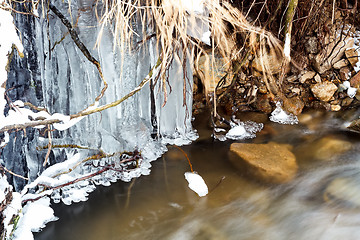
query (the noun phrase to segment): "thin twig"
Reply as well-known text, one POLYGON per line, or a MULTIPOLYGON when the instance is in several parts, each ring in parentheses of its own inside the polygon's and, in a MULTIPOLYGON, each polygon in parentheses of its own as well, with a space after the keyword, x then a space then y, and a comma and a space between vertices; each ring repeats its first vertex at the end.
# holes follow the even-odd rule
MULTIPOLYGON (((160 66, 161 62, 160 58, 159 58, 156 65, 151 69, 149 73, 142 81, 138 86, 129 93, 120 99, 111 103, 96 108, 92 110, 87 110, 89 111, 84 110, 76 114, 70 115, 71 119, 76 118, 83 116, 89 115, 94 113, 99 112, 104 110, 118 105, 125 100, 129 98, 142 89, 146 83, 148 83, 152 77, 156 69, 160 66)), ((1 129, 0 131, 1 133, 1 129)))
POLYGON ((25 180, 29 180, 29 178, 24 177, 9 170, 4 166, 0 165, 0 169, 2 170, 3 169, 4 170, 10 174, 17 177, 21 178, 25 180))
MULTIPOLYGON (((91 178, 111 169, 107 166, 94 173, 84 176, 80 178, 78 178, 72 181, 70 181, 66 183, 53 187, 43 184, 37 184, 40 186, 47 188, 47 189, 56 190, 66 186, 71 185, 84 180, 91 178)), ((37 200, 45 196, 46 195, 43 195, 33 199, 26 199, 22 201, 22 205, 23 204, 27 202, 32 202, 37 200)))
POLYGON ((179 147, 175 145, 173 146, 175 147, 181 151, 184 155, 188 161, 188 163, 190 167, 192 174, 194 172, 193 169, 192 165, 190 161, 190 160, 185 152, 179 147))
POLYGON ((48 151, 47 151, 43 165, 45 167, 48 161, 48 159, 52 149, 52 141, 51 132, 50 125, 47 125, 48 129, 48 136, 49 140, 48 145, 48 151))
POLYGON ((136 179, 137 178, 133 178, 129 187, 128 186, 127 195, 125 206, 125 209, 128 209, 130 202, 131 191, 135 183, 136 179))

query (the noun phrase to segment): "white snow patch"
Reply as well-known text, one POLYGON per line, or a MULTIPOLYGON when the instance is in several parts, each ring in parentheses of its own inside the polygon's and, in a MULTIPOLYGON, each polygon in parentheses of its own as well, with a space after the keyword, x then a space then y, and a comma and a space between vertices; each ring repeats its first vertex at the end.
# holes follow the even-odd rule
POLYGON ((349 81, 345 81, 344 80, 343 85, 345 88, 346 90, 347 88, 347 93, 350 98, 354 98, 357 92, 357 88, 355 88, 351 87, 351 86, 349 81))
POLYGON ((10 186, 5 175, 4 176, 0 175, 0 203, 2 203, 5 199, 5 197, 9 190, 10 190, 10 186))
POLYGON ((187 180, 189 184, 188 183, 189 188, 195 192, 201 197, 206 196, 208 193, 208 188, 205 182, 201 176, 195 172, 187 172, 183 175, 185 175, 185 179, 187 180))
POLYGON ((211 42, 210 40, 211 32, 209 31, 205 31, 207 32, 204 32, 200 40, 204 43, 210 46, 211 46, 211 42))
POLYGON ((180 4, 182 7, 184 9, 189 12, 193 12, 197 14, 203 14, 204 12, 204 0, 180 0, 180 4))
POLYGON ((58 218, 54 216, 54 212, 50 205, 50 198, 44 197, 34 202, 27 203, 23 210, 23 216, 20 218, 18 227, 14 233, 15 240, 30 240, 34 239, 32 232, 37 232, 44 228, 47 223, 52 221, 56 221, 58 218))
POLYGON ((298 124, 298 120, 296 116, 293 114, 289 114, 284 111, 281 107, 281 103, 277 101, 276 105, 276 109, 271 113, 270 120, 281 124, 298 124))

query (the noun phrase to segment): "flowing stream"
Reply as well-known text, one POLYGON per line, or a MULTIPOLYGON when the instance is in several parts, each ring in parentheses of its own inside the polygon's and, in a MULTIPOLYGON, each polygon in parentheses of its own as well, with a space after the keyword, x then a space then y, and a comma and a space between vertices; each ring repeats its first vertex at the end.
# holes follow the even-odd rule
POLYGON ((236 169, 228 159, 229 146, 233 141, 212 141, 210 130, 206 128, 208 120, 206 115, 197 117, 194 126, 198 129, 199 139, 190 145, 182 147, 191 160, 194 168, 205 180, 211 192, 206 197, 200 198, 188 188, 183 173, 189 170, 189 166, 183 154, 176 147, 168 146, 168 151, 156 161, 152 163, 151 174, 134 179, 130 183, 119 182, 107 187, 98 187, 96 191, 89 196, 89 200, 67 206, 61 203, 53 205, 58 221, 49 223, 42 232, 35 234, 35 240, 52 239, 103 240, 124 239, 238 239, 258 240, 269 239, 327 239, 358 239, 360 231, 360 138, 358 134, 346 131, 343 125, 348 117, 354 117, 357 113, 349 113, 333 114, 317 112, 310 112, 300 116, 300 125, 283 125, 267 121, 266 116, 259 114, 244 114, 244 119, 250 119, 264 122, 265 126, 256 138, 245 142, 262 143, 272 141, 291 144, 299 166, 298 174, 293 180, 285 184, 269 184, 249 176, 241 169, 236 169), (320 140, 329 138, 342 143, 333 147, 327 148, 328 144, 320 140), (318 149, 328 149, 322 152, 318 149))
MULTIPOLYGON (((100 186, 86 200, 89 187, 94 190, 94 180, 90 180, 83 186, 78 185, 52 194, 52 201, 63 202, 51 204, 60 220, 48 223, 41 233, 35 233, 35 239, 74 239, 78 240, 147 239, 270 239, 351 239, 357 239, 360 234, 360 150, 359 135, 346 130, 343 124, 359 116, 359 112, 328 114, 317 112, 306 113, 300 116, 300 125, 283 125, 267 121, 269 116, 252 113, 244 114, 241 120, 251 120, 264 123, 264 129, 253 138, 241 142, 261 143, 274 142, 291 144, 299 169, 295 178, 286 184, 270 184, 250 176, 247 172, 232 165, 228 156, 230 144, 235 141, 213 141, 208 127, 208 114, 197 116, 194 125, 200 137, 190 145, 181 147, 189 156, 195 170, 203 177, 211 192, 206 197, 200 198, 188 188, 184 175, 190 168, 182 152, 169 144, 188 144, 197 137, 191 125, 192 73, 187 61, 185 89, 181 66, 174 60, 169 71, 167 104, 162 108, 165 96, 160 92, 163 87, 159 81, 152 90, 148 85, 131 98, 116 107, 87 117, 68 130, 53 133, 52 144, 73 144, 86 146, 92 151, 81 154, 83 160, 99 148, 108 154, 137 149, 144 154, 144 162, 131 173, 118 176, 101 176, 100 186), (74 199, 71 193, 77 192, 81 187, 81 197, 74 199), (109 187, 104 187, 117 180, 125 180, 113 184, 109 187), (154 139, 154 134, 160 137, 154 139)), ((74 114, 91 105, 103 86, 95 67, 82 54, 68 35, 68 30, 54 13, 50 13, 47 19, 16 15, 16 24, 23 34, 24 59, 14 58, 7 81, 9 99, 28 101, 39 106, 45 106, 51 113, 74 114)), ((123 51, 115 47, 110 27, 105 28, 100 46, 93 49, 99 30, 95 14, 88 5, 91 1, 72 0, 70 8, 80 15, 76 27, 80 39, 88 47, 91 54, 101 62, 105 78, 110 86, 97 104, 104 105, 115 101, 136 88, 154 66, 158 57, 155 39, 150 40, 137 51, 123 51)), ((9 144, 2 150, 2 160, 7 168, 34 181, 47 167, 42 164, 48 150, 35 151, 34 146, 46 146, 50 141, 39 131, 29 130, 26 135, 22 132, 11 132, 9 144)), ((73 157, 75 150, 53 149, 49 157, 49 164, 53 165, 73 157)), ((84 165, 71 172, 73 178, 89 174, 96 170, 84 165)), ((26 184, 25 180, 9 176, 9 180, 16 191, 21 191, 26 184)), ((72 19, 67 6, 58 1, 55 6, 68 20, 72 19)), ((138 31, 142 26, 134 26, 138 31)), ((143 38, 139 35, 135 42, 143 38)))

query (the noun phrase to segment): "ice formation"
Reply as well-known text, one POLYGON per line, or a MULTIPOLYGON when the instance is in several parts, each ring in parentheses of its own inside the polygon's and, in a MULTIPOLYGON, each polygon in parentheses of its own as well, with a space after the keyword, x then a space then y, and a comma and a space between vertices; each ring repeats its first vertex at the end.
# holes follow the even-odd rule
POLYGON ((205 10, 204 9, 204 0, 180 0, 180 1, 176 3, 178 4, 174 4, 175 6, 179 4, 180 2, 180 4, 185 10, 189 12, 193 12, 199 14, 203 14, 205 10))
POLYGON ((205 182, 201 176, 198 173, 194 172, 187 172, 183 175, 185 175, 185 179, 187 180, 189 184, 188 183, 189 188, 199 195, 201 197, 206 196, 208 193, 208 188, 205 182))
MULTIPOLYGON (((354 43, 354 47, 358 54, 356 55, 359 56, 360 56, 360 31, 358 30, 356 31, 355 32, 354 43)), ((359 72, 360 70, 360 60, 358 56, 358 60, 355 66, 354 67, 355 72, 359 72)))
POLYGON ((237 123, 233 123, 231 124, 231 128, 225 135, 227 139, 238 140, 240 140, 252 138, 256 137, 256 133, 262 130, 263 126, 263 124, 262 123, 258 123, 251 121, 242 122, 240 121, 235 122, 237 123))
POLYGON ((270 120, 281 124, 297 124, 298 122, 298 120, 296 116, 295 115, 286 113, 281 107, 281 103, 277 101, 276 105, 276 109, 271 113, 270 120))
MULTIPOLYGON (((5 114, 0 113, 0 128, 9 124, 25 124, 37 118, 56 119, 62 121, 52 126, 59 131, 52 132, 52 145, 80 146, 75 148, 52 148, 50 155, 51 166, 42 167, 48 148, 43 148, 35 152, 33 146, 42 147, 50 143, 46 135, 40 136, 40 131, 27 131, 27 137, 21 132, 6 134, 3 138, 8 143, 3 150, 2 159, 6 167, 30 178, 29 184, 23 189, 24 180, 11 176, 15 190, 23 192, 15 194, 19 202, 29 201, 20 222, 22 226, 16 234, 17 239, 32 239, 30 232, 38 230, 48 222, 56 219, 49 205, 51 199, 55 202, 71 203, 86 200, 89 193, 94 190, 96 185, 107 186, 118 180, 129 181, 133 178, 150 173, 151 162, 161 155, 166 149, 166 143, 181 145, 189 143, 198 137, 191 126, 192 98, 192 76, 189 62, 186 71, 187 81, 183 81, 183 72, 179 63, 175 60, 168 72, 169 78, 166 86, 168 95, 166 105, 161 81, 157 81, 152 90, 147 84, 136 94, 117 106, 88 116, 71 119, 70 115, 90 108, 94 108, 116 101, 135 89, 155 65, 159 56, 155 38, 151 39, 136 51, 129 45, 123 50, 114 45, 113 35, 109 25, 103 29, 101 43, 95 49, 96 37, 100 29, 91 5, 92 1, 80 1, 72 0, 71 4, 72 12, 82 14, 78 19, 76 30, 80 39, 102 66, 104 77, 109 86, 102 98, 92 106, 103 86, 97 70, 84 56, 67 33, 68 29, 64 26, 59 18, 55 16, 49 18, 50 23, 40 14, 38 19, 27 20, 27 15, 15 14, 17 26, 26 41, 24 45, 24 61, 15 56, 12 63, 15 68, 8 73, 7 86, 24 86, 25 90, 19 87, 8 94, 14 102, 14 107, 5 114), (119 167, 120 152, 138 149, 143 157, 136 168, 124 172, 109 170, 93 177, 89 180, 80 181, 57 189, 56 187, 90 175, 105 166, 111 165, 119 167), (47 111, 33 111, 24 106, 24 101, 30 101, 37 106, 44 107, 47 111), (111 157, 90 161, 83 160, 100 153, 110 154, 111 157), (27 217, 40 210, 45 214, 33 222, 27 217), (37 197, 42 197, 40 201, 30 202, 37 197), (43 185, 50 187, 44 192, 43 185), (22 99, 14 99, 18 95, 22 99)), ((17 37, 5 43, 5 38, 1 38, 0 57, 0 86, 6 81, 6 72, 4 68, 12 43, 18 44, 18 50, 22 52, 22 46, 17 36, 12 20, 11 14, 0 9, 0 28, 10 27, 9 30, 0 30, 17 37)), ((68 6, 61 1, 54 3, 67 19, 71 19, 68 6)), ((133 23, 132 29, 139 35, 134 34, 134 43, 142 39, 141 27, 133 23)), ((4 111, 6 102, 3 98, 5 89, 0 87, 0 110, 4 111)), ((205 26, 200 36, 209 29, 205 26)))

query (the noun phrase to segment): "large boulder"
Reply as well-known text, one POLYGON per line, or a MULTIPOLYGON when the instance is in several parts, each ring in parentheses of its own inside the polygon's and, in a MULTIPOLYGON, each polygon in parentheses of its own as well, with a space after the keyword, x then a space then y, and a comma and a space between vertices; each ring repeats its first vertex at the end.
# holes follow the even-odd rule
POLYGON ((229 153, 230 159, 234 166, 242 170, 244 170, 251 176, 256 178, 256 179, 270 183, 282 183, 287 182, 293 179, 297 172, 298 167, 295 155, 290 150, 291 146, 287 144, 279 144, 274 142, 270 142, 266 144, 235 143, 231 144, 229 153))

